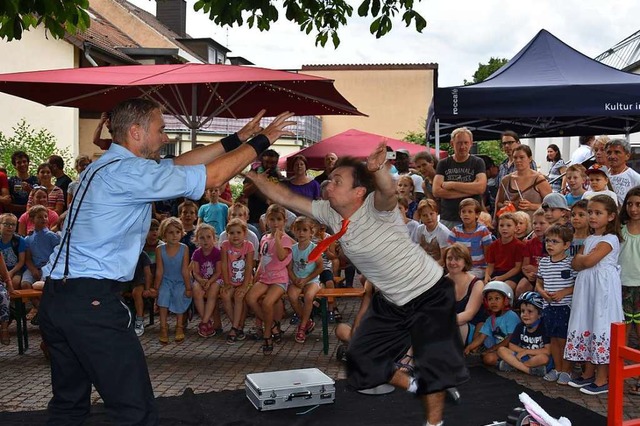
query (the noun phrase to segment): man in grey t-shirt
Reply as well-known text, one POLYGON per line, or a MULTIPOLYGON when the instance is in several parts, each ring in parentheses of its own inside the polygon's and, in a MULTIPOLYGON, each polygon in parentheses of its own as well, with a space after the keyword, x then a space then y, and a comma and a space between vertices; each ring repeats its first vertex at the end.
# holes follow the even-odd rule
POLYGON ((473 135, 466 127, 456 128, 452 133, 451 142, 455 154, 438 163, 433 183, 433 194, 436 198, 440 198, 440 222, 450 229, 461 222, 458 211, 458 204, 465 198, 473 198, 482 203, 481 195, 485 193, 487 180, 484 161, 470 154, 470 149, 473 142, 473 135))

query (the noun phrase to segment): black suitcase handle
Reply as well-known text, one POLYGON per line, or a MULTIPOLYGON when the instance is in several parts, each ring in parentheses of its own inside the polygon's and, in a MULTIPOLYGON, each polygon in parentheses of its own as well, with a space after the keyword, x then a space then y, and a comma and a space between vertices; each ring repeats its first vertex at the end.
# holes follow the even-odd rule
POLYGON ((311 399, 312 395, 311 391, 301 391, 303 392, 292 393, 284 400, 289 401, 290 401, 294 399, 294 398, 298 398, 311 399))

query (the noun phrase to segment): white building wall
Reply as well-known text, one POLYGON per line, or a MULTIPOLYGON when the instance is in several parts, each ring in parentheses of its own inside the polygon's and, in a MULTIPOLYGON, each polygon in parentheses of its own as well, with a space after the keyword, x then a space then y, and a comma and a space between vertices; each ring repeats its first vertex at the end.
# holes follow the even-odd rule
MULTIPOLYGON (((76 64, 75 47, 63 40, 55 40, 50 34, 46 34, 43 28, 39 27, 24 32, 22 39, 9 42, 0 39, 0 73, 6 73, 63 68, 74 68, 76 64)), ((0 93, 0 131, 7 135, 13 135, 13 129, 23 117, 34 129, 48 129, 56 138, 60 149, 68 147, 72 155, 77 155, 78 139, 78 110, 74 108, 60 107, 48 107, 12 96, 0 93)))

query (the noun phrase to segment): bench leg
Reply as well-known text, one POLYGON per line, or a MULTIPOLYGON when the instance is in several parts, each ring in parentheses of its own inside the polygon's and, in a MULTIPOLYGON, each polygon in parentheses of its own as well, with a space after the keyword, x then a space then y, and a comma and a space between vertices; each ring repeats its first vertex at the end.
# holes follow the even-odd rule
POLYGON ((328 325, 328 302, 326 297, 322 297, 320 300, 321 307, 322 327, 323 349, 323 354, 328 355, 329 346, 328 325))
POLYGON ((24 303, 21 298, 17 298, 19 299, 15 299, 16 325, 17 336, 18 342, 19 355, 23 355, 25 350, 24 343, 24 337, 26 334, 26 309, 24 303))

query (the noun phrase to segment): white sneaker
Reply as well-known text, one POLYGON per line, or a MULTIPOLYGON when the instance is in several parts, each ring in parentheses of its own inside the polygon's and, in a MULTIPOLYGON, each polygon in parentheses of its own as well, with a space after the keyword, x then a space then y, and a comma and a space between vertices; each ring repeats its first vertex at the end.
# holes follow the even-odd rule
POLYGON ((138 337, 142 336, 144 333, 144 324, 143 320, 136 320, 135 323, 134 328, 135 332, 138 337))

